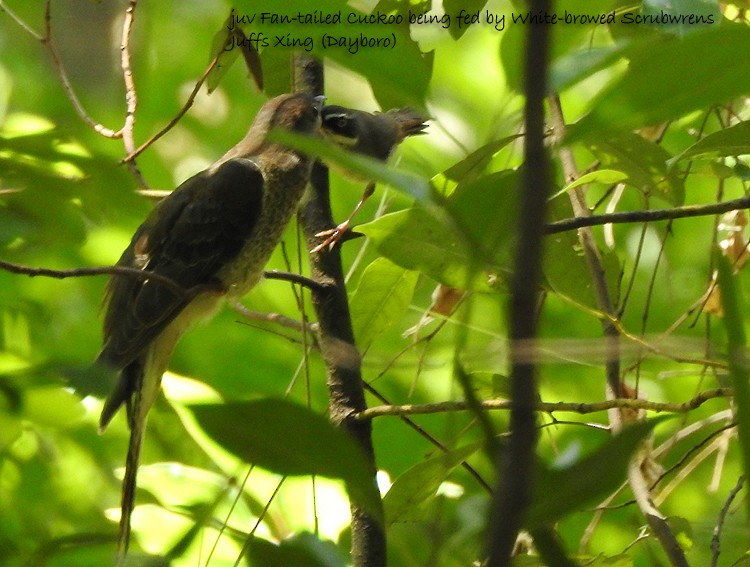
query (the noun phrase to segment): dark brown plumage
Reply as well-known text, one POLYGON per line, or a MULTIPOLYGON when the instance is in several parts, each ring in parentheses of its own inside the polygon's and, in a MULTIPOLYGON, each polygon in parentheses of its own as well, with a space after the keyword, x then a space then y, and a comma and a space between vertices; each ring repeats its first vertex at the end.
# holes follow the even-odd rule
POLYGON ((121 405, 127 404, 131 437, 123 486, 119 549, 125 554, 129 540, 129 522, 134 502, 135 480, 147 414, 160 389, 161 377, 182 334, 196 321, 214 314, 224 297, 239 297, 248 292, 261 278, 266 264, 296 208, 308 182, 312 160, 303 154, 266 140, 266 134, 272 129, 285 129, 311 136, 319 132, 321 100, 302 94, 287 94, 272 99, 261 108, 246 136, 208 169, 190 178, 156 206, 134 235, 117 264, 150 271, 170 279, 186 292, 181 294, 156 279, 138 279, 120 275, 112 276, 107 290, 103 348, 96 362, 119 372, 117 384, 106 401, 100 419, 100 429, 104 430, 121 405))

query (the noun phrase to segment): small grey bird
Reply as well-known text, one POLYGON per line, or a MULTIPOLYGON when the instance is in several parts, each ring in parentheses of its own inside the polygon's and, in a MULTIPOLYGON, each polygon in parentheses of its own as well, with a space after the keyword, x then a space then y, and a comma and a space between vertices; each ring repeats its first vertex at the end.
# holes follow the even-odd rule
MULTIPOLYGON (((327 105, 321 110, 322 126, 321 131, 324 136, 347 150, 385 162, 390 157, 394 150, 406 137, 424 134, 426 117, 411 108, 393 109, 383 112, 371 113, 335 105, 327 105)), ((327 247, 331 248, 343 238, 353 218, 374 191, 375 183, 369 182, 359 202, 346 220, 334 228, 315 235, 326 238, 311 251, 317 252, 327 247)))

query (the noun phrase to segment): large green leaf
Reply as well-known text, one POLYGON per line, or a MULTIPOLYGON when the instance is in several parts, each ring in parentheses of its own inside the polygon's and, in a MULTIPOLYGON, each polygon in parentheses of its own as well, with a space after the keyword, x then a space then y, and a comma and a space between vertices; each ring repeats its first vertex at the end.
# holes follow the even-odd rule
POLYGON ((473 280, 470 262, 471 250, 462 237, 451 224, 434 212, 425 208, 411 208, 385 215, 369 223, 357 226, 357 231, 366 235, 372 239, 380 253, 394 263, 408 270, 417 270, 443 284, 459 288, 466 288, 473 280))
POLYGON ((359 347, 364 350, 385 330, 400 321, 410 303, 418 278, 418 272, 405 269, 383 258, 377 258, 363 272, 359 284, 350 299, 350 309, 355 336, 359 347))
POLYGON ((432 188, 427 180, 410 172, 400 171, 380 161, 342 149, 333 143, 326 140, 297 135, 287 131, 275 131, 270 134, 269 138, 319 158, 329 163, 335 164, 346 171, 359 177, 384 183, 420 201, 428 201, 432 195, 432 188))
POLYGON ((667 165, 671 155, 661 146, 647 140, 641 136, 633 133, 626 133, 615 137, 598 139, 592 142, 589 147, 601 162, 604 168, 621 172, 628 178, 622 181, 636 188, 645 195, 658 197, 673 205, 681 205, 684 201, 684 180, 674 172, 669 171, 667 165))
POLYGON ((620 433, 614 436, 593 452, 571 465, 561 469, 553 469, 540 465, 537 470, 537 476, 535 480, 533 500, 525 521, 526 526, 530 529, 553 523, 573 512, 578 511, 594 503, 612 492, 625 480, 631 457, 640 444, 653 429, 658 422, 663 421, 665 416, 646 421, 642 421, 624 428, 620 433))
POLYGON ((252 537, 249 542, 246 556, 247 564, 252 567, 345 567, 347 563, 333 543, 320 540, 312 534, 302 533, 282 541, 278 545, 257 537, 252 537))
POLYGON ((398 522, 413 521, 421 518, 423 505, 426 501, 434 496, 440 486, 449 476, 453 470, 479 449, 483 445, 475 443, 436 456, 418 463, 405 472, 396 479, 384 497, 383 501, 387 524, 398 522))
POLYGON ((699 158, 706 159, 750 154, 750 122, 745 121, 708 135, 689 147, 669 162, 671 166, 680 161, 699 158))
MULTIPOLYGON (((734 390, 734 401, 736 405, 736 417, 741 459, 743 467, 746 474, 750 469, 750 374, 747 367, 747 337, 745 327, 745 306, 740 288, 733 273, 733 267, 729 259, 720 254, 717 259, 718 273, 717 279, 720 290, 721 304, 724 312, 723 319, 727 340, 729 367, 730 376, 734 390)), ((746 499, 746 512, 750 518, 750 499, 746 499)))
POLYGON ((569 130, 569 141, 577 140, 584 136, 598 138, 605 132, 626 131, 676 118, 694 110, 709 108, 750 92, 750 74, 746 73, 747 61, 745 55, 750 45, 750 28, 744 25, 725 24, 708 30, 689 34, 683 38, 656 38, 640 43, 632 53, 630 64, 624 74, 611 82, 595 99, 589 112, 569 130))
POLYGON ((283 400, 263 399, 253 401, 189 406, 198 422, 207 434, 228 451, 246 461, 283 475, 316 475, 344 480, 351 497, 373 513, 377 513, 379 496, 375 487, 373 475, 363 452, 350 436, 333 426, 328 420, 306 408, 283 400))

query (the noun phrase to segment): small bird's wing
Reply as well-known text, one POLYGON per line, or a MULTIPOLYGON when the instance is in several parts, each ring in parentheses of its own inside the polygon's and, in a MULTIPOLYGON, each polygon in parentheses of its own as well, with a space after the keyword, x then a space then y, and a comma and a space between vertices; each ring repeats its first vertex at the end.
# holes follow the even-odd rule
MULTIPOLYGON (((187 292, 197 286, 219 285, 216 275, 224 265, 237 255, 252 234, 261 212, 263 195, 263 177, 257 165, 249 159, 238 158, 227 161, 216 168, 204 171, 187 180, 155 208, 134 236, 117 265, 147 270, 168 278, 187 292)), ((110 279, 106 300, 107 309, 104 324, 104 346, 98 360, 120 370, 140 356, 150 343, 185 307, 191 299, 186 293, 180 294, 163 283, 153 279, 145 280, 117 274, 110 279)))

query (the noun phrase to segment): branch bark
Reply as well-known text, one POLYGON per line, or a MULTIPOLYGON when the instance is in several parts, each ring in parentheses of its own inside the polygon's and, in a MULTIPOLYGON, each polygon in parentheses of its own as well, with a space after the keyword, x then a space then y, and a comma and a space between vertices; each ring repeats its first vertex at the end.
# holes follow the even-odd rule
MULTIPOLYGON (((550 28, 543 24, 531 24, 527 36, 524 87, 526 98, 523 182, 518 232, 519 238, 511 287, 509 333, 511 339, 511 394, 512 406, 510 420, 511 434, 506 455, 497 454, 498 487, 493 498, 489 528, 488 567, 510 567, 513 550, 525 511, 531 500, 533 471, 537 438, 535 407, 538 395, 536 384, 537 367, 535 363, 514 358, 515 345, 536 335, 538 298, 541 280, 541 267, 543 252, 543 238, 547 199, 550 187, 550 168, 544 144, 544 99, 546 91, 548 45, 550 28)), ((551 7, 550 0, 531 0, 528 5, 533 12, 548 13, 551 7)))
MULTIPOLYGON (((351 435, 359 444, 369 458, 373 482, 375 482, 376 467, 371 435, 371 422, 354 419, 356 414, 367 409, 361 373, 361 359, 355 344, 339 248, 310 254, 311 276, 321 286, 310 290, 319 325, 319 343, 327 369, 327 383, 330 399, 330 413, 332 421, 351 435)), ((354 567, 386 567, 385 531, 381 519, 352 504, 352 541, 351 554, 354 567)), ((311 178, 312 196, 299 213, 308 248, 312 250, 318 242, 316 234, 335 225, 330 209, 328 175, 327 168, 318 162, 314 166, 311 178)), ((324 92, 322 63, 306 56, 297 56, 294 62, 295 90, 320 95, 324 92)))
MULTIPOLYGON (((619 354, 620 344, 620 334, 614 322, 617 318, 616 310, 610 294, 603 262, 590 228, 585 226, 577 231, 595 290, 599 309, 607 315, 607 319, 602 319, 603 332, 610 351, 605 365, 606 377, 606 392, 609 399, 622 397, 619 354)), ((688 563, 682 550, 664 515, 660 512, 652 500, 649 487, 641 468, 641 463, 636 455, 628 468, 628 481, 638 506, 669 559, 671 564, 677 567, 687 567, 688 563)), ((553 95, 548 98, 554 131, 559 142, 564 137, 566 126, 560 101, 558 95, 553 95)), ((560 146, 559 153, 567 182, 573 181, 579 176, 572 151, 569 147, 560 146)), ((591 214, 585 204, 585 196, 582 187, 575 187, 570 195, 571 202, 575 216, 584 219, 591 214)), ((616 432, 622 429, 624 420, 620 408, 614 408, 608 411, 612 429, 616 432)))

